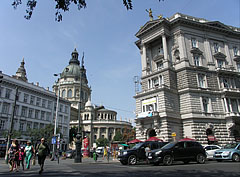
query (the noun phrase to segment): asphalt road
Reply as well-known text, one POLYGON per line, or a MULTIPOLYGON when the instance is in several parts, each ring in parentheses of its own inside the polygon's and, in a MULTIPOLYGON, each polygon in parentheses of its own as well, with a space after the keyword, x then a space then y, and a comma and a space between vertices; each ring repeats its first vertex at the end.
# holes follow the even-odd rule
POLYGON ((99 159, 99 161, 95 163, 92 159, 88 159, 83 159, 83 163, 77 164, 71 159, 64 160, 60 160, 59 164, 55 161, 46 160, 44 171, 41 175, 38 174, 39 167, 38 165, 32 166, 30 170, 15 172, 9 172, 8 164, 7 166, 2 158, 0 161, 0 176, 17 176, 21 177, 30 176, 70 176, 91 177, 99 176, 102 177, 108 176, 125 177, 143 176, 144 177, 158 176, 175 177, 240 177, 240 163, 229 162, 225 162, 207 161, 206 164, 197 164, 193 162, 189 164, 184 164, 180 162, 179 163, 175 163, 171 166, 159 166, 147 165, 143 163, 134 166, 122 165, 117 161, 110 160, 109 164, 106 160, 99 159))

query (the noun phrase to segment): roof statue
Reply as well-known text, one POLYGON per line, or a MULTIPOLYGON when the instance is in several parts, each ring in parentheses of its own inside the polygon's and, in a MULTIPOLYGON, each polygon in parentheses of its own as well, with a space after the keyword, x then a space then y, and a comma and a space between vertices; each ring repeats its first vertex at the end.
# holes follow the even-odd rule
POLYGON ((158 19, 162 19, 163 17, 163 15, 161 13, 158 17, 158 19))
POLYGON ((151 7, 148 11, 147 9, 145 10, 149 13, 150 21, 154 20, 153 19, 153 17, 151 7))

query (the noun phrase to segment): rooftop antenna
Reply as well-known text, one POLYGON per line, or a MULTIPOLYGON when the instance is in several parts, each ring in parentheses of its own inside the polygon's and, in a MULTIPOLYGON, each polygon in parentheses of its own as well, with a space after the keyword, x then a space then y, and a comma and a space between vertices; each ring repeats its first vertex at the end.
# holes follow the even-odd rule
POLYGON ((135 89, 135 93, 139 92, 139 76, 134 76, 134 77, 133 81, 134 79, 135 89))

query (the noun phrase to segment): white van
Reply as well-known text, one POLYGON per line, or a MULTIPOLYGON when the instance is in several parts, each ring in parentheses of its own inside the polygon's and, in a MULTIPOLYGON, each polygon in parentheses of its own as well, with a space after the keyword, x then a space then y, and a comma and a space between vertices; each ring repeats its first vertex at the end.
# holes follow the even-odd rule
POLYGON ((101 155, 104 153, 104 147, 98 147, 96 150, 97 155, 98 154, 102 154, 101 155))

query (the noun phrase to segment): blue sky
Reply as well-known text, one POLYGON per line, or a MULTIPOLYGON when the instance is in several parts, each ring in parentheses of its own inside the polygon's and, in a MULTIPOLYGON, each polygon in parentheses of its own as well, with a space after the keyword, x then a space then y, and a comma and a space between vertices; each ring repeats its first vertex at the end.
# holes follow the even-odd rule
POLYGON ((89 83, 92 88, 92 102, 95 104, 102 104, 107 108, 112 109, 118 112, 118 117, 134 119, 135 101, 133 97, 135 92, 133 77, 141 75, 141 60, 139 51, 134 43, 137 39, 135 36, 136 32, 149 20, 147 12, 144 10, 151 8, 156 19, 160 13, 165 17, 170 17, 177 12, 182 13, 196 17, 204 18, 211 21, 219 21, 230 26, 240 27, 240 0, 165 0, 160 2, 157 0, 133 0, 133 10, 129 11, 122 5, 122 0, 86 0, 87 4, 87 8, 79 11, 76 7, 71 6, 69 12, 63 13, 63 21, 59 23, 54 20, 55 16, 55 5, 53 0, 38 0, 37 6, 33 13, 31 20, 24 19, 26 0, 22 0, 23 4, 16 9, 15 11, 11 5, 11 0, 1 1, 0 12, 0 69, 4 73, 10 75, 15 75, 23 56, 25 60, 25 66, 29 82, 39 82, 42 87, 51 87, 57 78, 52 75, 55 73, 60 73, 67 66, 73 50, 75 46, 81 56, 84 50, 85 56, 85 66, 89 83))

